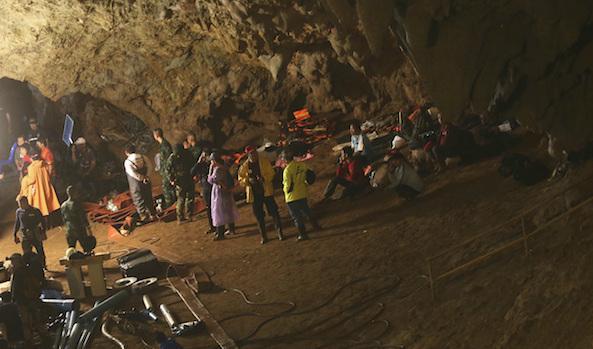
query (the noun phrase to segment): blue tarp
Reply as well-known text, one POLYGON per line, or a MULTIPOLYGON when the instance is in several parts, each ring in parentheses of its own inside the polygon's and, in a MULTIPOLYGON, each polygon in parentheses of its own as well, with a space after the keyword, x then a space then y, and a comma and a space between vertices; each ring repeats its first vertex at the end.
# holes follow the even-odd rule
POLYGON ((70 115, 66 114, 66 115, 64 123, 64 127, 62 139, 63 141, 68 147, 72 145, 73 143, 72 137, 74 125, 74 121, 70 115))

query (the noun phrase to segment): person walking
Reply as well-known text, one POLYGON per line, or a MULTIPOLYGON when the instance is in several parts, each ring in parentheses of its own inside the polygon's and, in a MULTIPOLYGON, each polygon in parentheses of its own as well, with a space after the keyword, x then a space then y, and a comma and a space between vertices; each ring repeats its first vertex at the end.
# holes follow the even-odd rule
POLYGON ((175 187, 177 200, 176 211, 178 224, 180 224, 187 218, 191 223, 195 202, 195 185, 191 175, 191 171, 193 163, 193 159, 190 152, 184 149, 183 144, 180 143, 176 145, 174 150, 167 161, 166 175, 169 179, 171 184, 175 187))
POLYGON ((163 209, 170 207, 174 203, 176 199, 175 194, 175 189, 170 180, 167 176, 167 162, 173 151, 172 147, 168 140, 164 138, 164 134, 162 128, 154 128, 153 131, 153 137, 158 144, 159 142, 159 150, 158 157, 159 155, 158 171, 161 177, 162 181, 162 187, 164 203, 163 209))
POLYGON ((234 180, 222 158, 219 153, 213 152, 210 157, 211 163, 208 176, 208 182, 212 185, 211 204, 213 225, 216 227, 216 235, 214 240, 223 240, 225 236, 225 226, 228 225, 230 234, 235 234, 235 222, 238 218, 238 212, 233 194, 234 180))
POLYGON ((96 240, 92 235, 86 213, 80 202, 78 193, 76 193, 73 186, 68 186, 66 190, 68 198, 61 206, 61 212, 66 230, 66 240, 69 248, 76 248, 77 241, 79 242, 85 253, 90 253, 96 245, 96 240))
POLYGON ((155 210, 153 203, 151 183, 148 174, 149 171, 147 158, 140 154, 136 153, 136 148, 133 144, 129 144, 125 150, 126 159, 124 162, 124 166, 133 202, 140 217, 140 221, 146 223, 154 220, 155 210))
POLYGON ((283 173, 283 189, 286 202, 288 206, 289 212, 298 230, 297 241, 307 240, 309 238, 306 230, 305 219, 309 220, 314 230, 319 230, 320 227, 317 221, 313 216, 307 202, 308 193, 307 172, 310 171, 304 163, 295 161, 293 151, 287 150, 285 154, 285 158, 288 164, 283 173))
POLYGON ((44 268, 46 268, 46 257, 44 251, 43 240, 46 240, 46 234, 47 226, 40 210, 30 205, 27 197, 23 196, 18 201, 19 207, 16 211, 16 218, 13 232, 14 234, 14 242, 17 244, 21 243, 23 253, 32 252, 32 248, 34 247, 42 262, 44 268))
POLYGON ((241 166, 238 173, 239 183, 245 188, 246 194, 246 202, 252 204, 253 212, 256 218, 261 236, 261 243, 264 244, 268 241, 265 221, 264 204, 268 213, 274 221, 279 240, 283 241, 283 235, 282 226, 277 204, 274 199, 274 191, 273 182, 275 173, 269 161, 258 153, 254 147, 248 146, 244 149, 248 155, 248 159, 241 166))

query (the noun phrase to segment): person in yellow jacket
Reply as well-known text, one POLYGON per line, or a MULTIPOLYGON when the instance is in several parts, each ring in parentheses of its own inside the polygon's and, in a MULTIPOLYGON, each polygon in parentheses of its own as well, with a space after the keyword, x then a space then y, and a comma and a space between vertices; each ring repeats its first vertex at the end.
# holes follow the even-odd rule
POLYGON ((306 179, 308 168, 304 163, 300 162, 294 161, 294 154, 290 151, 285 152, 285 160, 289 163, 284 170, 283 177, 283 188, 286 202, 291 216, 298 230, 297 240, 300 241, 308 239, 305 223, 305 219, 309 220, 314 230, 318 230, 321 228, 313 216, 307 202, 308 192, 308 185, 306 179))
POLYGON ((252 204, 252 209, 257 221, 261 236, 261 243, 264 244, 268 241, 265 221, 264 204, 268 213, 273 219, 278 236, 278 240, 283 241, 283 235, 282 226, 277 204, 274 199, 274 186, 273 188, 274 171, 269 161, 265 158, 260 156, 254 147, 249 146, 245 148, 248 158, 240 167, 238 173, 239 183, 246 189, 246 202, 252 204))

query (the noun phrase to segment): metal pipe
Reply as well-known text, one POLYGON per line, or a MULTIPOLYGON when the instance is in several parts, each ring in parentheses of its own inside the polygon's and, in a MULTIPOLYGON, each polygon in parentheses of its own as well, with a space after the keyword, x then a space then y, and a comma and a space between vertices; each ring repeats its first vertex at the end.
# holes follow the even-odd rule
POLYGON ((175 327, 176 323, 175 319, 174 319, 173 315, 165 304, 161 304, 160 306, 160 310, 163 315, 165 319, 165 320, 169 326, 171 328, 175 327))
POLYGON ((65 346, 69 331, 68 327, 70 323, 70 319, 72 316, 72 312, 67 312, 66 315, 59 344, 59 349, 63 349, 65 346))
POLYGON ((59 349, 60 343, 62 336, 63 329, 65 325, 65 320, 61 320, 59 324, 57 329, 55 338, 53 343, 52 346, 53 349, 59 349))
POLYGON ((146 310, 153 310, 154 308, 153 304, 149 296, 150 295, 143 295, 143 303, 145 307, 146 310))
POLYGON ((116 343, 120 348, 121 349, 126 349, 124 344, 119 340, 110 334, 107 330, 107 321, 109 320, 107 320, 102 324, 101 329, 101 331, 104 336, 110 340, 116 343))
POLYGON ((122 303, 129 298, 130 292, 126 289, 124 289, 110 297, 104 300, 91 309, 86 312, 79 317, 79 321, 89 321, 94 318, 99 317, 106 311, 111 309, 117 306, 122 303))
POLYGON ((82 324, 80 323, 82 322, 78 322, 76 323, 75 323, 72 329, 65 348, 68 349, 77 349, 77 345, 84 329, 82 324))

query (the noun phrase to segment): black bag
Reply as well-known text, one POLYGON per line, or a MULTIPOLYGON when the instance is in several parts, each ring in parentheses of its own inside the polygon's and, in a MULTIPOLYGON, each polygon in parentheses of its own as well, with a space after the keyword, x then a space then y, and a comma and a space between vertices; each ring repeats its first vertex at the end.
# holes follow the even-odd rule
POLYGON ((314 171, 309 169, 307 169, 306 174, 306 183, 309 185, 313 185, 311 184, 315 183, 316 177, 316 175, 314 171))
POLYGON ((158 277, 161 273, 161 267, 156 257, 149 250, 149 253, 141 256, 137 258, 120 263, 120 269, 122 276, 127 277, 137 277, 138 279, 142 279, 152 277, 158 277))
POLYGON ((152 253, 149 249, 138 249, 117 258, 117 262, 121 265, 121 264, 126 263, 132 260, 143 256, 152 253))

